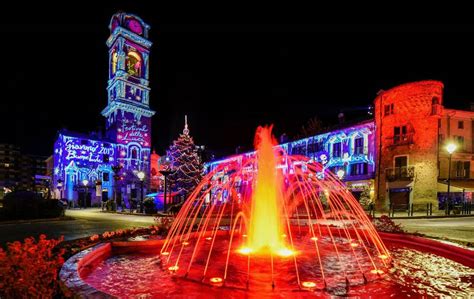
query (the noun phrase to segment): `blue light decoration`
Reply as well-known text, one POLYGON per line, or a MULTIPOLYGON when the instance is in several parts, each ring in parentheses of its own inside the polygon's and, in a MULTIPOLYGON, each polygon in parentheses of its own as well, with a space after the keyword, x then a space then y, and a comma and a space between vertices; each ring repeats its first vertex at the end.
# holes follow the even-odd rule
MULTIPOLYGON (((285 143, 278 145, 290 155, 302 155, 310 158, 309 163, 316 162, 321 163, 324 167, 323 171, 314 175, 318 179, 324 179, 326 171, 330 171, 339 176, 342 181, 349 182, 351 186, 356 192, 361 191, 361 188, 369 188, 374 185, 375 171, 375 125, 374 121, 367 121, 295 141, 285 143)), ((205 169, 211 171, 220 165, 231 163, 240 163, 240 166, 249 157, 255 155, 255 151, 243 154, 229 157, 216 161, 211 162, 206 164, 205 169)), ((293 174, 295 165, 291 165, 284 159, 277 167, 286 173, 293 174)), ((225 175, 224 171, 216 174, 216 179, 225 175)), ((253 171, 254 166, 249 166, 247 171, 253 171)), ((301 166, 303 170, 307 167, 304 165, 301 166)))
POLYGON ((146 174, 146 179, 150 179, 151 117, 156 113, 149 108, 149 58, 151 43, 148 39, 149 26, 138 16, 124 12, 120 12, 112 16, 109 27, 110 35, 106 42, 109 52, 108 104, 101 114, 106 118, 106 134, 104 138, 63 131, 58 136, 54 151, 54 177, 53 181, 57 187, 57 180, 61 179, 65 182, 63 197, 71 200, 77 199, 79 188, 77 183, 86 178, 90 182, 100 182, 102 190, 106 190, 107 194, 101 193, 98 186, 94 198, 106 196, 111 199, 113 195, 113 175, 112 166, 121 165, 119 185, 114 187, 121 194, 126 206, 129 206, 132 192, 139 184, 136 173, 143 170, 146 174))
POLYGON ((63 197, 70 200, 77 199, 78 195, 77 190, 83 188, 80 183, 84 180, 91 182, 91 188, 96 188, 96 183, 100 182, 100 196, 112 197, 113 177, 113 172, 111 167, 115 159, 116 145, 102 140, 94 140, 80 134, 69 132, 63 130, 59 134, 58 138, 54 146, 54 167, 53 182, 57 185, 58 178, 63 181, 63 197))

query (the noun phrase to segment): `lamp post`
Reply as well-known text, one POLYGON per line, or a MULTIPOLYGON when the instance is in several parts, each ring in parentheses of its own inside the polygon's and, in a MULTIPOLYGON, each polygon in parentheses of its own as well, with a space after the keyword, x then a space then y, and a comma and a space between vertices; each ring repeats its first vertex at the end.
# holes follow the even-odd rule
POLYGON ((62 179, 58 179, 57 182, 57 187, 60 193, 60 199, 64 198, 63 197, 62 192, 63 183, 62 179))
POLYGON ((449 143, 446 148, 448 153, 449 153, 448 172, 448 179, 447 196, 446 207, 445 205, 446 214, 449 214, 449 204, 451 200, 450 188, 451 170, 451 163, 452 155, 455 151, 456 149, 456 145, 452 143, 449 143))
POLYGON ((88 190, 88 185, 89 181, 86 179, 85 178, 82 182, 85 188, 85 193, 84 198, 82 203, 82 207, 85 208, 86 201, 88 190))
MULTIPOLYGON (((114 178, 113 195, 113 199, 116 205, 116 210, 118 210, 117 197, 117 186, 120 179, 120 177, 119 173, 122 168, 123 167, 119 164, 112 166, 112 169, 114 173, 114 178)), ((120 199, 120 205, 123 213, 123 207, 122 202, 120 199)), ((114 206, 113 204, 112 206, 114 206)))
POLYGON ((163 210, 164 214, 166 212, 167 196, 167 177, 171 174, 175 172, 176 171, 168 170, 163 170, 159 172, 164 176, 164 189, 163 206, 163 210))
POLYGON ((143 213, 143 194, 145 174, 143 171, 139 171, 137 174, 137 176, 139 179, 141 183, 141 192, 140 205, 140 213, 143 213))

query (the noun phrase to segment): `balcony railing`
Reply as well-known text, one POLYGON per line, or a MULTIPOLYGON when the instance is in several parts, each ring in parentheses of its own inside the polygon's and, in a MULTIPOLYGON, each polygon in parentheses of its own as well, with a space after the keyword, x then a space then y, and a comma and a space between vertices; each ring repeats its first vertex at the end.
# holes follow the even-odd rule
POLYGON ((411 133, 407 133, 409 134, 395 135, 392 137, 387 138, 392 146, 405 145, 413 144, 413 134, 411 133))
POLYGON ((415 167, 413 166, 408 166, 404 167, 386 168, 386 179, 389 181, 411 181, 414 179, 415 167))

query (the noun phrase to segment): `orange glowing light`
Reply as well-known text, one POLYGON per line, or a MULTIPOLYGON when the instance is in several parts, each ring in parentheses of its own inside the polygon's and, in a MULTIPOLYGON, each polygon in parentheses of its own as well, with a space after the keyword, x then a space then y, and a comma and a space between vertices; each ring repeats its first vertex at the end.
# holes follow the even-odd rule
POLYGON ((388 257, 389 256, 383 254, 378 256, 380 259, 387 259, 388 257))
POLYGON ((311 240, 314 241, 318 241, 318 238, 316 237, 312 237, 311 240))
POLYGON ((288 236, 286 234, 282 234, 282 237, 285 238, 288 236))
POLYGON ((170 255, 169 254, 169 252, 162 252, 161 255, 166 256, 170 255))
POLYGON ((304 281, 303 283, 302 281, 302 286, 305 288, 314 288, 316 287, 316 283, 311 281, 304 281))
POLYGON ((242 237, 246 238, 248 236, 245 234, 243 234, 242 237))
POLYGON ((382 270, 378 269, 375 269, 371 270, 371 273, 376 274, 383 274, 384 272, 382 270))
POLYGON ((240 248, 236 251, 242 254, 246 255, 252 252, 252 249, 247 247, 244 247, 240 248))
POLYGON ((286 257, 296 254, 295 253, 294 251, 287 248, 283 248, 276 251, 276 252, 279 256, 286 257))
POLYGON ((210 241, 211 239, 212 241, 212 237, 207 237, 206 240, 210 241))
POLYGON ((185 241, 181 243, 185 246, 189 245, 189 242, 185 241))
POLYGON ((171 266, 167 269, 170 271, 176 271, 180 268, 176 265, 175 266, 171 266))
POLYGON ((360 245, 356 243, 351 243, 350 246, 353 247, 357 247, 360 245))
POLYGON ((217 284, 222 283, 223 279, 220 277, 212 277, 211 279, 210 277, 210 282, 214 284, 217 284))
POLYGON ((272 126, 268 127, 258 127, 255 138, 255 145, 257 152, 257 162, 258 170, 256 180, 256 184, 252 196, 251 209, 249 225, 247 246, 254 251, 274 252, 278 254, 278 251, 285 250, 286 246, 284 241, 281 237, 283 234, 281 219, 283 218, 280 203, 283 202, 279 191, 282 189, 282 175, 275 171, 277 164, 276 152, 274 147, 277 143, 271 132, 272 126))

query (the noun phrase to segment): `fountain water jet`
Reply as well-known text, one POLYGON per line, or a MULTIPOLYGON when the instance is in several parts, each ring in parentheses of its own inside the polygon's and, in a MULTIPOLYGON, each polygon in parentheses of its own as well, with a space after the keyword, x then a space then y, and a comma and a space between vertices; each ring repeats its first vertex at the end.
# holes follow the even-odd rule
POLYGON ((320 165, 303 156, 290 156, 277 144, 271 133, 272 127, 258 127, 255 138, 256 154, 245 156, 241 163, 221 165, 206 175, 203 180, 186 201, 176 218, 161 250, 164 265, 176 276, 211 284, 247 288, 252 284, 261 285, 267 284, 273 287, 304 289, 325 288, 329 285, 362 284, 381 275, 391 260, 390 255, 367 216, 354 197, 336 177, 320 165), (228 175, 225 179, 217 178, 222 172, 228 175))

